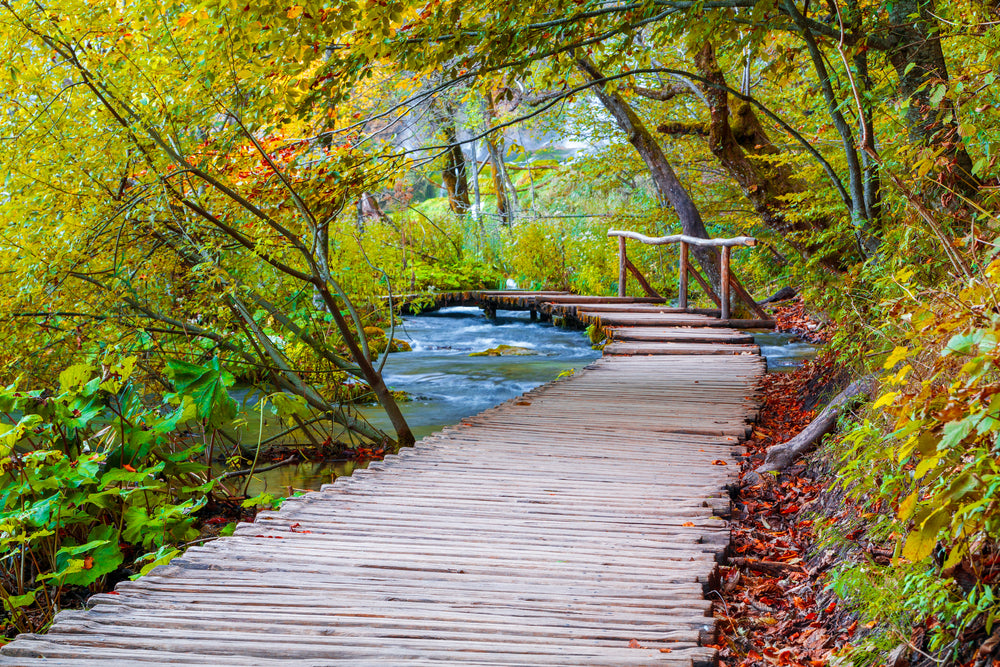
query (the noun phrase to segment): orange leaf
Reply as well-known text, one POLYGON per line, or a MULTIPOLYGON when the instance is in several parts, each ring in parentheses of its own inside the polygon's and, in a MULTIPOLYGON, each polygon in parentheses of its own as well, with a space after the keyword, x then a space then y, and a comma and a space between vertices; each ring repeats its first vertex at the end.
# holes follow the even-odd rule
POLYGON ((93 556, 88 555, 83 558, 83 569, 87 570, 92 569, 94 562, 93 556))
POLYGON ((685 527, 693 527, 696 525, 692 522, 688 521, 681 524, 681 525, 685 527))
POLYGON ((722 460, 713 460, 711 464, 719 466, 724 466, 728 465, 726 461, 722 460))
POLYGON ((298 5, 294 5, 288 9, 286 16, 290 19, 294 19, 300 16, 303 12, 303 7, 298 5))

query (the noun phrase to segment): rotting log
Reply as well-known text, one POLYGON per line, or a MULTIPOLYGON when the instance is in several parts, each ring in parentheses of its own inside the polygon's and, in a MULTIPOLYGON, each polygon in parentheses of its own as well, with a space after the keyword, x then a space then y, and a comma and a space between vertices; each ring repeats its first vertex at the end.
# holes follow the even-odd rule
POLYGON ((832 430, 844 406, 855 397, 864 396, 871 398, 877 386, 875 374, 867 376, 852 383, 832 400, 817 417, 792 439, 768 449, 764 462, 748 475, 743 482, 744 487, 759 484, 766 473, 778 472, 786 468, 805 454, 810 452, 818 446, 821 437, 832 430))

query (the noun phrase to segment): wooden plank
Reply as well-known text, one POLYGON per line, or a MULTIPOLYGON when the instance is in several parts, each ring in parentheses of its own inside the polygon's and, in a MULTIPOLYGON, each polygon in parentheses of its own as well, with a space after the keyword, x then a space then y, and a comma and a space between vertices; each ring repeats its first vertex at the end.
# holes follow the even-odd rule
POLYGON ((754 355, 759 354, 759 348, 755 345, 745 345, 704 343, 650 342, 615 342, 608 345, 604 348, 604 353, 610 355, 692 355, 701 354, 724 355, 754 355))

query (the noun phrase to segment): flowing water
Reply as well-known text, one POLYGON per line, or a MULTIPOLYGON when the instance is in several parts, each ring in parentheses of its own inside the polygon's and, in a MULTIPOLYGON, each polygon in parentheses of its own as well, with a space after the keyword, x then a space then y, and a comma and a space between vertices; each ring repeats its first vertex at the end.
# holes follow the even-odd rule
POLYGON ((753 333, 756 344, 760 346, 761 353, 766 358, 768 372, 789 372, 801 365, 805 360, 813 358, 821 348, 810 343, 802 341, 796 334, 768 332, 753 333))
MULTIPOLYGON (((386 383, 391 389, 405 391, 412 399, 399 405, 416 437, 421 438, 554 379, 562 372, 582 367, 600 356, 582 331, 558 329, 547 323, 531 322, 527 312, 499 311, 495 320, 488 320, 478 308, 457 307, 404 318, 394 334, 411 345, 413 351, 389 354, 383 372, 386 383), (528 349, 535 354, 522 356, 472 357, 471 353, 484 351, 500 345, 510 345, 528 349)), ((340 475, 349 475, 358 464, 319 462, 288 466, 258 474, 250 487, 251 494, 267 491, 284 494, 290 489, 316 489, 340 475)), ((767 332, 753 335, 772 372, 789 371, 817 353, 817 348, 790 334, 767 332)), ((390 425, 378 406, 360 407, 360 412, 375 426, 392 432, 390 425)))
MULTIPOLYGON (((389 389, 406 391, 412 400, 398 404, 415 436, 419 439, 552 380, 565 371, 582 367, 600 356, 583 331, 560 329, 547 323, 531 322, 527 312, 499 311, 495 320, 488 320, 478 308, 455 307, 416 316, 404 317, 394 336, 409 343, 413 351, 389 354, 382 374, 389 389), (493 357, 468 355, 494 348, 500 345, 516 346, 532 351, 529 355, 493 357)), ((316 489, 339 474, 350 474, 354 464, 306 463, 259 473, 250 487, 251 495, 266 490, 273 493, 287 493, 288 489, 316 489)), ((379 407, 371 406, 358 410, 374 426, 391 432, 391 426, 379 407)))
MULTIPOLYGON (((578 330, 564 330, 546 323, 530 322, 528 312, 499 311, 495 320, 487 320, 479 309, 455 307, 405 319, 396 332, 397 337, 410 343, 413 352, 389 354, 384 370, 384 379, 390 388, 406 391, 413 400, 400 405, 417 439, 463 419, 512 398, 553 379, 561 372, 581 367, 600 356, 600 352, 592 349, 586 334, 578 330), (496 348, 499 344, 525 348, 533 353, 523 356, 473 357, 469 354, 496 348)), ((388 428, 388 424, 374 408, 368 416, 376 426, 388 428)))

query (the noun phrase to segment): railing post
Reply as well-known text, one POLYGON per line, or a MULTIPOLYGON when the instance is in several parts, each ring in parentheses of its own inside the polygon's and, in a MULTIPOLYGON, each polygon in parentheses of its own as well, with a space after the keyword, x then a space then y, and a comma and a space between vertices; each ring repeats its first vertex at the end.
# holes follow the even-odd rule
POLYGON ((721 249, 720 303, 721 315, 721 319, 728 320, 730 316, 730 257, 731 247, 724 245, 721 249))
POLYGON ((623 235, 618 237, 619 245, 619 280, 618 293, 619 297, 626 297, 626 287, 627 273, 626 264, 627 260, 626 249, 626 239, 623 235))
POLYGON ((687 309, 688 291, 688 256, 689 248, 686 242, 681 241, 679 245, 680 247, 679 272, 678 303, 678 307, 682 309, 687 309))

